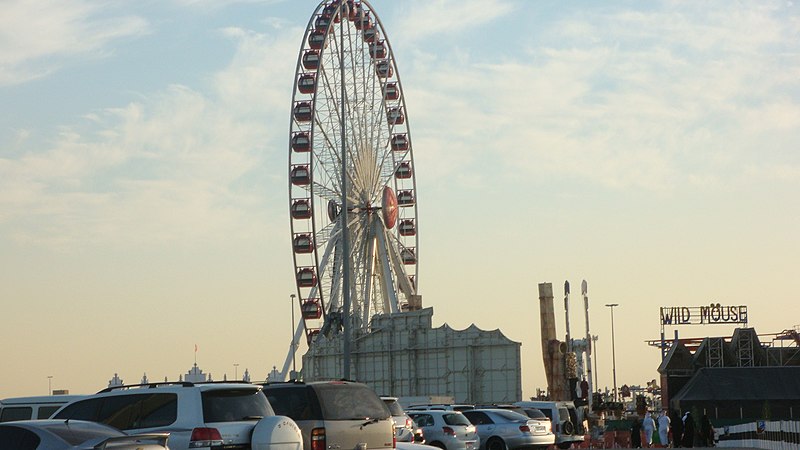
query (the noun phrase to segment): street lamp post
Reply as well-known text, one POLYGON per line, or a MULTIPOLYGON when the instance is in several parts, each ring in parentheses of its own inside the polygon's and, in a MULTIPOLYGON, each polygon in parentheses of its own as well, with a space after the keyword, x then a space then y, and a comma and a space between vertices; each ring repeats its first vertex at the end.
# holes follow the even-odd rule
POLYGON ((612 365, 613 383, 614 401, 617 402, 618 400, 618 396, 616 376, 615 351, 615 344, 614 321, 614 308, 620 305, 612 302, 612 304, 606 304, 605 306, 610 308, 611 312, 612 344, 612 365))
POLYGON ((238 379, 238 368, 239 364, 238 363, 234 363, 233 365, 235 369, 235 373, 234 380, 237 381, 238 379))
POLYGON ((292 373, 290 379, 294 377, 296 373, 296 360, 295 356, 296 352, 296 344, 294 331, 295 323, 295 317, 294 313, 295 309, 294 307, 295 303, 295 294, 290 294, 291 300, 291 336, 292 366, 292 373))
POLYGON ((47 376, 48 380, 48 395, 52 395, 52 383, 51 383, 53 376, 47 376))
POLYGON ((597 361, 599 358, 596 353, 598 336, 593 334, 591 338, 592 340, 592 348, 595 353, 594 364, 594 369, 595 383, 594 387, 595 391, 600 391, 600 387, 598 382, 598 378, 597 361))

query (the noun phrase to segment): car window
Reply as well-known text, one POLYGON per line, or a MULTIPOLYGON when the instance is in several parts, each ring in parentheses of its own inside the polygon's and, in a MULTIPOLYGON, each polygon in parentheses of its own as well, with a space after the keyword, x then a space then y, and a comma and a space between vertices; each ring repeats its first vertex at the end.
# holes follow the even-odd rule
POLYGON ((495 423, 491 419, 486 413, 478 411, 466 411, 462 414, 469 420, 469 422, 475 425, 482 425, 491 424, 495 423))
POLYGON ((150 394, 142 394, 122 395, 105 397, 95 421, 109 425, 121 430, 139 429, 170 425, 177 419, 177 394, 171 393, 154 393, 150 394))
POLYGON ((20 420, 26 420, 31 419, 32 415, 32 407, 5 407, 0 414, 0 422, 4 422, 20 420))
POLYGON ((548 409, 542 409, 541 411, 546 417, 552 421, 553 417, 552 416, 552 410, 548 409))
POLYGON ((6 449, 23 450, 36 450, 40 442, 40 438, 33 432, 19 427, 8 425, 2 425, 0 428, 0 448, 6 449))
POLYGON ((304 386, 296 386, 292 387, 282 387, 266 388, 265 393, 270 404, 277 415, 281 415, 289 417, 294 420, 322 420, 322 414, 315 396, 311 388, 304 386))
POLYGON ((202 392, 204 422, 228 422, 239 421, 251 418, 272 416, 274 413, 266 397, 261 390, 243 389, 217 389, 202 392))
POLYGON ((101 398, 93 398, 72 403, 67 406, 56 414, 54 418, 63 419, 69 419, 93 421, 97 421, 97 416, 99 408, 103 399, 101 398))
POLYGON ((388 408, 392 416, 401 416, 405 414, 404 410, 396 400, 384 400, 384 402, 388 408))
POLYGON ((63 405, 55 405, 53 406, 40 406, 37 412, 37 419, 46 419, 50 417, 53 413, 59 409, 63 405))
POLYGON ((458 412, 460 413, 448 413, 443 415, 443 419, 446 425, 457 425, 468 426, 472 424, 469 421, 464 415, 465 414, 458 412))
POLYGON ((325 420, 339 420, 362 419, 386 419, 390 417, 388 409, 382 400, 378 397, 376 393, 366 386, 357 384, 318 384, 315 388, 325 420))
POLYGON ((429 414, 421 414, 417 413, 415 414, 411 414, 410 416, 413 420, 417 427, 421 427, 434 426, 434 418, 429 414))
POLYGON ((548 418, 541 410, 534 408, 530 408, 532 409, 526 409, 524 410, 527 416, 534 419, 543 419, 548 418))

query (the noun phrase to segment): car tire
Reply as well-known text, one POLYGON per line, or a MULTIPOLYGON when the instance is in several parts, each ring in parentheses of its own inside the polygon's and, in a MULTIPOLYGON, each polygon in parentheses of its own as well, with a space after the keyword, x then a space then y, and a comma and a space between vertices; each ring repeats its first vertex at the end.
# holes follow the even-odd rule
POLYGON ((502 439, 496 437, 492 437, 487 441, 486 446, 486 450, 507 450, 507 447, 505 443, 502 439))
POLYGON ((573 423, 568 420, 563 423, 562 427, 562 431, 564 435, 573 435, 575 431, 575 427, 573 423))
POLYGON ((561 442, 563 443, 558 443, 557 445, 560 449, 565 450, 563 449, 568 449, 572 446, 572 442, 561 442))

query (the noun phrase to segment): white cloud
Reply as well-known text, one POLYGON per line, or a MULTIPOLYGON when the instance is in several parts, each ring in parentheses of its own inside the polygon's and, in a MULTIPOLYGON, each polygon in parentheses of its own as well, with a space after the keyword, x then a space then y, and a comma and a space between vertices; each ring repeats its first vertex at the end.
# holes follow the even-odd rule
POLYGON ((243 31, 229 34, 238 44, 231 65, 217 74, 209 92, 174 84, 161 92, 143 96, 139 102, 86 114, 84 123, 64 128, 48 149, 28 151, 18 158, 0 159, 0 226, 18 241, 57 246, 115 243, 121 235, 130 237, 124 245, 139 242, 194 242, 220 236, 230 239, 247 239, 264 233, 266 224, 279 219, 265 211, 284 210, 288 115, 290 98, 292 59, 281 57, 296 52, 292 36, 274 38, 243 31), (280 72, 286 86, 274 82, 280 72), (268 56, 283 55, 275 61, 268 56))
POLYGON ((18 84, 48 75, 59 68, 70 57, 90 55, 94 57, 109 52, 108 45, 115 40, 148 32, 148 24, 143 18, 129 15, 114 17, 100 17, 103 5, 80 0, 5 0, 2 5, 0 17, 0 86, 18 84))

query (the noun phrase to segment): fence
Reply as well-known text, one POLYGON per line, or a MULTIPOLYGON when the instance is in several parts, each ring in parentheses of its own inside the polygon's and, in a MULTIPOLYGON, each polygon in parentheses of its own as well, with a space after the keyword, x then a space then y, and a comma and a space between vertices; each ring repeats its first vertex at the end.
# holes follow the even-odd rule
POLYGON ((774 450, 800 450, 800 421, 758 421, 742 424, 715 428, 715 432, 718 437, 717 447, 745 447, 774 450))

